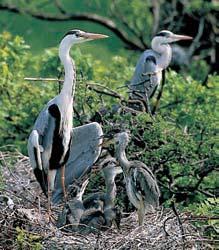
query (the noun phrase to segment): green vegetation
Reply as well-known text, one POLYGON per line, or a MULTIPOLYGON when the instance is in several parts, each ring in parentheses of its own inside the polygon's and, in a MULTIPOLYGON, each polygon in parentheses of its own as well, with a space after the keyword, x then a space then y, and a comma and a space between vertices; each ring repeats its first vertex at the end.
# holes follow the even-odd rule
MULTIPOLYGON (((209 77, 207 86, 203 86, 200 82, 189 76, 185 77, 172 71, 167 72, 167 80, 160 107, 154 123, 146 113, 140 113, 136 115, 124 111, 113 113, 112 107, 122 103, 122 110, 128 99, 127 88, 121 88, 130 78, 134 69, 127 59, 122 57, 114 57, 111 64, 107 67, 90 55, 82 55, 79 48, 75 48, 72 53, 77 66, 78 79, 75 100, 75 126, 88 122, 94 114, 104 108, 108 112, 102 113, 102 119, 105 121, 103 127, 106 133, 112 129, 111 123, 115 124, 114 128, 131 130, 133 137, 128 153, 130 158, 139 158, 148 165, 156 172, 162 186, 164 201, 173 196, 186 207, 192 202, 202 201, 209 189, 213 195, 217 180, 214 171, 217 165, 216 132, 217 107, 216 88, 219 79, 217 75, 209 77), (95 88, 100 86, 105 86, 106 91, 113 90, 120 95, 120 99, 95 92, 95 88), (96 83, 93 89, 91 83, 96 83)), ((33 56, 22 38, 17 36, 13 37, 7 32, 0 35, 0 72, 2 79, 0 87, 1 96, 0 100, 2 108, 0 114, 0 146, 13 144, 15 148, 26 154, 26 145, 29 132, 39 112, 48 100, 58 93, 58 83, 32 82, 25 81, 24 77, 30 76, 55 77, 62 71, 57 55, 57 49, 46 50, 42 56, 33 56)))
POLYGON ((16 241, 18 249, 28 249, 39 250, 43 249, 43 248, 40 242, 42 236, 34 235, 18 227, 16 228, 17 234, 17 236, 16 241))
MULTIPOLYGON (((200 81, 194 79, 190 76, 184 76, 173 71, 168 71, 166 83, 160 107, 153 122, 147 113, 132 114, 125 109, 128 101, 127 89, 123 87, 133 74, 134 66, 126 57, 119 56, 113 57, 110 64, 105 65, 88 54, 82 54, 78 47, 72 50, 72 55, 76 62, 78 79, 76 89, 74 126, 89 122, 94 115, 101 110, 107 111, 100 113, 104 122, 103 127, 105 133, 112 131, 112 123, 114 130, 129 129, 132 135, 132 141, 127 152, 129 159, 139 159, 146 163, 156 173, 162 193, 162 201, 165 206, 169 206, 173 198, 180 208, 189 211, 204 215, 212 215, 217 214, 217 205, 211 205, 219 202, 212 197, 216 196, 216 188, 218 184, 218 179, 216 175, 216 166, 218 166, 218 150, 216 146, 216 133, 217 109, 216 86, 219 82, 219 75, 213 75, 209 76, 207 84, 203 85, 200 81), (111 96, 98 93, 97 88, 112 94, 111 96), (120 113, 112 111, 116 105, 120 105, 120 113), (113 93, 120 94, 116 99, 113 93)), ((11 145, 16 149, 26 154, 27 138, 35 119, 42 108, 52 97, 58 93, 58 83, 32 82, 25 81, 24 77, 32 76, 49 77, 57 77, 62 70, 58 57, 57 49, 53 48, 45 50, 40 56, 33 55, 23 38, 18 36, 13 36, 7 32, 0 34, 0 72, 1 76, 0 91, 0 102, 1 106, 0 117, 0 146, 11 145)), ((33 243, 34 239, 31 235, 28 236, 19 228, 17 240, 22 250, 23 244, 32 244, 33 250, 42 248, 38 243, 33 243)), ((206 63, 200 61, 199 67, 203 66, 199 71, 206 70, 206 63)), ((190 70, 197 70, 197 62, 191 64, 190 70)), ((215 232, 206 232, 214 238, 215 232)), ((213 220, 213 225, 216 229, 216 224, 213 220)), ((197 72, 191 72, 192 76, 197 72)))
MULTIPOLYGON (((218 49, 218 1, 198 0, 187 1, 175 0, 166 1, 124 0, 88 0, 74 1, 20 0, 16 1, 0 0, 1 21, 0 19, 0 37, 0 151, 6 150, 19 151, 26 155, 26 148, 28 136, 37 116, 46 103, 58 93, 59 89, 58 83, 54 82, 25 81, 24 77, 59 77, 63 70, 58 57, 58 45, 61 38, 67 30, 76 28, 110 35, 110 39, 82 44, 72 49, 72 56, 76 62, 77 72, 74 123, 75 127, 97 119, 102 120, 104 133, 109 133, 129 129, 132 135, 127 155, 130 160, 139 159, 149 166, 156 175, 162 194, 161 201, 164 207, 172 207, 173 203, 179 210, 191 215, 191 220, 201 233, 215 241, 219 228, 218 222, 219 210, 218 190, 219 178, 217 173, 219 162, 219 155, 217 132, 218 109, 216 87, 219 83, 218 64, 216 56, 218 49), (185 53, 184 63, 178 72, 169 69, 166 74, 166 82, 160 104, 154 122, 146 112, 130 112, 126 84, 132 76, 137 59, 141 51, 149 47, 152 36, 162 29, 168 29, 176 33, 194 36, 194 43, 179 43, 180 47, 185 53), (93 20, 81 19, 82 21, 75 20, 74 14, 96 14, 105 24, 93 20), (47 16, 61 17, 65 20, 48 20, 47 16), (44 19, 39 19, 40 15, 44 15, 44 19)), ((42 238, 36 234, 28 232, 29 226, 13 224, 15 232, 13 236, 18 249, 42 249, 42 238)), ((119 194, 117 203, 125 212, 133 209, 125 196, 122 178, 117 180, 119 194)), ((92 176, 89 189, 104 188, 101 172, 92 176)), ((7 179, 2 176, 4 162, 0 162, 0 191, 7 187, 7 179)), ((8 167, 13 170, 17 155, 11 154, 8 167)), ((107 147, 113 155, 114 149, 111 145, 107 147)))

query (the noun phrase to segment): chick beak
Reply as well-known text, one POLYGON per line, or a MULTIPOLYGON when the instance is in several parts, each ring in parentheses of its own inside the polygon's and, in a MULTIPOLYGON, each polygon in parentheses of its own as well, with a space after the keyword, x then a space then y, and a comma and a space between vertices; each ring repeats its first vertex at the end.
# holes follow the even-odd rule
POLYGON ((114 140, 112 137, 111 139, 107 139, 103 141, 103 142, 98 145, 100 147, 107 147, 113 144, 114 144, 114 140))
POLYGON ((80 35, 80 36, 87 40, 95 40, 99 39, 108 38, 108 36, 106 35, 95 33, 90 33, 86 32, 81 34, 80 35))

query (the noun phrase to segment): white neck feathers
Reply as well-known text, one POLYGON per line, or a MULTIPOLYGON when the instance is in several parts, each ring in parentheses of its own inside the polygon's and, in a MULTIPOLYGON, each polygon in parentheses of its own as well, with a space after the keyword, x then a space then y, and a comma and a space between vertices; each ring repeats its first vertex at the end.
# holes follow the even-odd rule
POLYGON ((159 62, 158 63, 160 68, 163 69, 167 68, 169 65, 171 61, 172 55, 172 50, 169 44, 163 44, 160 38, 158 37, 154 37, 152 41, 152 49, 159 54, 160 54, 159 62))
POLYGON ((63 87, 61 91, 61 94, 63 94, 66 96, 71 95, 69 96, 74 96, 75 87, 76 77, 75 65, 74 62, 70 56, 70 51, 72 44, 72 40, 71 42, 70 38, 66 37, 61 42, 59 48, 59 56, 62 63, 64 67, 65 74, 64 78, 64 82, 63 87))
POLYGON ((122 168, 125 169, 127 169, 129 166, 129 162, 126 156, 125 150, 126 146, 127 145, 122 145, 120 143, 118 147, 116 147, 116 156, 119 161, 119 164, 120 162, 122 168))

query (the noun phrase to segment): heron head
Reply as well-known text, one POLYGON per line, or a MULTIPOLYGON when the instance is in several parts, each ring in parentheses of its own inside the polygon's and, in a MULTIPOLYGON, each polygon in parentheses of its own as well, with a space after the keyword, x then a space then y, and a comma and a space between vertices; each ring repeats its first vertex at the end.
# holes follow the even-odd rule
POLYGON ((63 38, 64 39, 69 39, 69 41, 73 44, 80 43, 88 41, 100 39, 107 38, 108 36, 106 35, 94 33, 85 32, 85 31, 78 30, 74 29, 76 30, 71 30, 66 33, 63 38))
POLYGON ((115 135, 115 140, 116 144, 123 145, 127 145, 129 143, 130 139, 130 131, 127 130, 127 131, 119 133, 115 135))
POLYGON ((158 40, 160 40, 158 41, 162 44, 167 44, 178 41, 183 40, 192 40, 193 38, 191 36, 181 35, 174 34, 174 33, 167 30, 164 30, 160 32, 152 39, 155 40, 153 39, 158 40))
POLYGON ((118 166, 118 165, 117 161, 113 158, 111 158, 103 164, 102 169, 103 175, 104 173, 104 178, 108 181, 114 181, 114 179, 118 174, 122 173, 122 168, 118 166))

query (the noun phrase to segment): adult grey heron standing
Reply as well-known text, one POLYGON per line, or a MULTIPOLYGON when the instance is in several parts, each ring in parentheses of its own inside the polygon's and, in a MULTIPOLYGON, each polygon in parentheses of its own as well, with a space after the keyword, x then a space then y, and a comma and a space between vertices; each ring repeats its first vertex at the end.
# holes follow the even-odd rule
POLYGON ((149 168, 143 163, 139 161, 128 161, 126 155, 125 150, 129 142, 129 135, 127 132, 124 132, 116 134, 115 139, 115 144, 116 142, 115 148, 116 156, 123 170, 125 180, 126 184, 126 188, 127 194, 131 203, 137 208, 138 218, 139 225, 141 226, 143 223, 145 213, 153 207, 157 207, 159 204, 160 191, 155 178, 153 174, 149 168))
POLYGON ((59 56, 64 68, 65 73, 63 86, 60 94, 48 102, 37 118, 28 140, 28 152, 31 164, 34 170, 34 173, 42 188, 44 193, 48 192, 48 210, 50 216, 50 205, 51 193, 54 189, 56 173, 58 169, 61 169, 61 176, 62 180, 61 183, 64 196, 66 199, 65 184, 65 165, 69 157, 71 144, 71 140, 73 112, 73 99, 75 91, 76 75, 75 65, 74 62, 70 56, 70 50, 73 44, 75 44, 97 39, 106 38, 106 35, 90 33, 78 30, 71 30, 65 34, 59 46, 59 56), (47 175, 47 188, 46 185, 46 180, 45 179, 47 175))
POLYGON ((193 37, 182 35, 177 35, 167 30, 163 30, 156 35, 152 40, 151 47, 153 48, 143 52, 138 61, 132 78, 129 86, 131 93, 130 97, 133 99, 141 99, 145 101, 147 108, 148 113, 151 115, 151 110, 149 100, 154 94, 157 88, 160 84, 162 77, 162 71, 163 73, 163 81, 165 81, 164 71, 169 65, 171 61, 172 54, 172 50, 169 44, 181 40, 191 40, 193 37))

